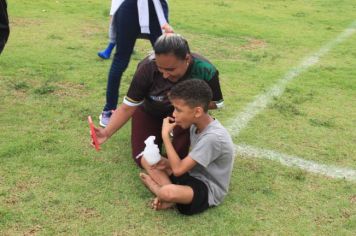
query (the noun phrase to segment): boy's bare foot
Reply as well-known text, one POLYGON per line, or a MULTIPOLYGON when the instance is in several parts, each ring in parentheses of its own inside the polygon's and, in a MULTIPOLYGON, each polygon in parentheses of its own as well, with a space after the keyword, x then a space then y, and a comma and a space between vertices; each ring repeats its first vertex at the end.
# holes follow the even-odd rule
POLYGON ((141 180, 148 189, 155 194, 156 194, 160 187, 150 176, 144 173, 140 173, 139 175, 141 180))
POLYGON ((151 205, 152 209, 157 210, 171 209, 176 204, 168 202, 164 202, 159 199, 157 198, 159 197, 157 197, 153 199, 151 205))

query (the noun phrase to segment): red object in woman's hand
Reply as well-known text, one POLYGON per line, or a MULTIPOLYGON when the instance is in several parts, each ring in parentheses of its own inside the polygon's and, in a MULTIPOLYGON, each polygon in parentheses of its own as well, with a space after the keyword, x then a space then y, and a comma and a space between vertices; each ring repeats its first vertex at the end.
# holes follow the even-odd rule
POLYGON ((98 151, 100 150, 100 146, 98 142, 94 127, 94 124, 93 124, 91 116, 88 116, 88 121, 90 129, 90 134, 92 139, 92 143, 94 144, 96 150, 98 151))

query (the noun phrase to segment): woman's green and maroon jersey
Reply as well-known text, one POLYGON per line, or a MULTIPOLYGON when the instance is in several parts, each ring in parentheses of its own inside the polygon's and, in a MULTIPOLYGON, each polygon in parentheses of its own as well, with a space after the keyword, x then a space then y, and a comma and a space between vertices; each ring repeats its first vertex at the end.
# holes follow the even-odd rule
POLYGON ((223 96, 220 87, 218 70, 206 59, 197 54, 192 54, 192 62, 188 68, 184 76, 175 83, 169 80, 164 78, 162 74, 158 69, 156 65, 154 55, 151 55, 142 60, 139 64, 128 91, 124 99, 124 103, 130 106, 136 106, 143 105, 145 111, 150 114, 161 118, 172 114, 173 110, 173 107, 168 99, 168 93, 175 84, 188 79, 201 79, 207 82, 207 84, 211 87, 213 94, 213 100, 219 108, 223 106, 223 96))

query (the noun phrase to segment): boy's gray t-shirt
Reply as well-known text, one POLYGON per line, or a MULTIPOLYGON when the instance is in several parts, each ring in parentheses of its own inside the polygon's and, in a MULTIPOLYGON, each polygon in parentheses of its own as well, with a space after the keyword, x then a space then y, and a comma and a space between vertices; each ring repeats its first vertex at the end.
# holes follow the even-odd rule
POLYGON ((221 124, 218 120, 214 120, 200 133, 196 134, 197 130, 196 125, 192 125, 190 129, 191 149, 189 156, 198 163, 189 172, 189 174, 205 183, 208 188, 209 194, 208 196, 209 200, 209 206, 215 206, 221 203, 228 191, 233 165, 234 154, 233 151, 233 143, 231 137, 226 129, 221 124))

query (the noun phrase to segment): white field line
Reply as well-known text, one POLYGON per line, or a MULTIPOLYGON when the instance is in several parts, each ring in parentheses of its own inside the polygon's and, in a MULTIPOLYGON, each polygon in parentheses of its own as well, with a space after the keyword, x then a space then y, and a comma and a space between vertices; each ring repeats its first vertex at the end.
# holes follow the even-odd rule
POLYGON ((235 149, 237 154, 247 158, 257 158, 266 159, 270 160, 277 161, 286 166, 297 167, 301 169, 312 173, 319 174, 334 178, 340 178, 352 181, 356 181, 356 170, 347 168, 343 168, 322 164, 317 163, 313 161, 305 160, 301 158, 276 152, 271 150, 263 149, 258 148, 242 144, 238 144, 240 145, 235 145, 235 149))
POLYGON ((356 32, 356 21, 354 21, 353 24, 342 32, 337 38, 324 45, 319 51, 313 54, 302 61, 299 66, 293 68, 289 71, 273 86, 266 92, 256 97, 255 100, 247 105, 244 110, 227 123, 231 125, 228 125, 227 128, 232 136, 238 136, 241 130, 245 128, 250 121, 258 114, 267 107, 268 104, 272 101, 274 97, 278 97, 282 95, 284 91, 287 84, 292 81, 298 76, 317 63, 322 56, 329 52, 332 48, 346 39, 356 32))
MULTIPOLYGON (((239 134, 257 114, 264 110, 274 97, 280 97, 284 92, 286 85, 319 61, 320 57, 328 53, 331 49, 351 36, 356 32, 356 21, 355 21, 335 39, 326 44, 317 52, 308 57, 301 62, 300 65, 290 70, 273 86, 265 93, 257 96, 255 100, 247 105, 244 110, 228 123, 230 124, 227 128, 233 137, 237 137, 239 134)), ((316 162, 304 160, 301 158, 295 156, 291 156, 275 152, 275 151, 260 149, 244 145, 234 145, 238 154, 255 158, 263 158, 278 161, 282 164, 288 166, 294 166, 313 173, 323 174, 324 175, 335 178, 342 178, 355 181, 356 179, 356 170, 325 165, 316 163, 316 162)))

